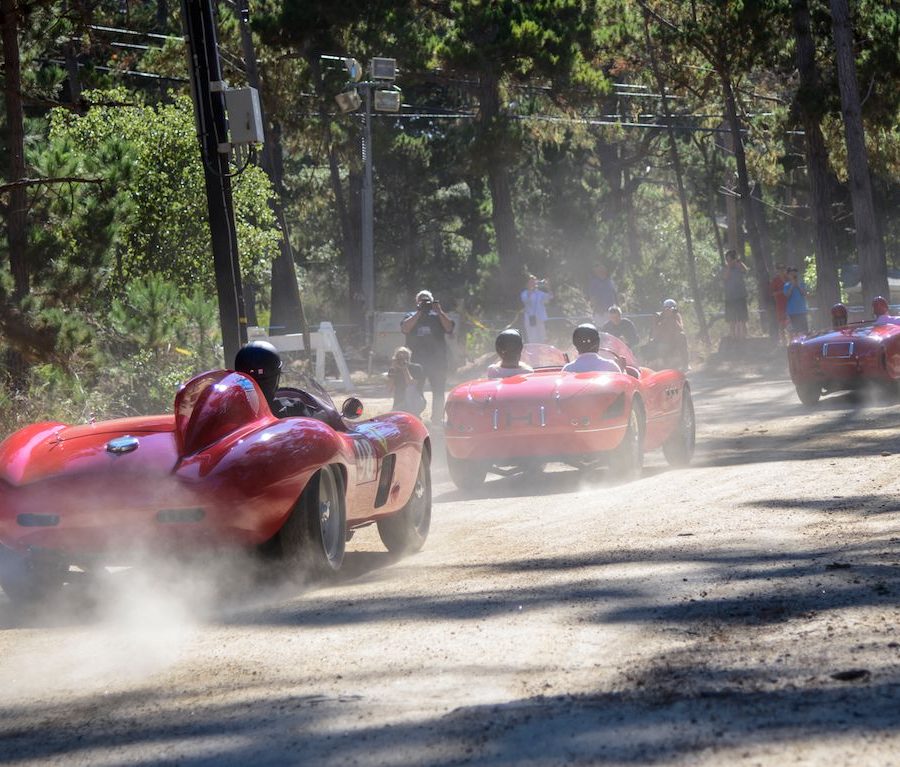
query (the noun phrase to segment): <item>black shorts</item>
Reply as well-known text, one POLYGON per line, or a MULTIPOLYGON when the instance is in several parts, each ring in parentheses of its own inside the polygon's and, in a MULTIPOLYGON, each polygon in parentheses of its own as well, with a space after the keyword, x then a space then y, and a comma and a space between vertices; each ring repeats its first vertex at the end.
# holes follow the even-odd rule
POLYGON ((796 314, 788 315, 792 331, 797 334, 801 333, 805 334, 809 332, 807 313, 803 313, 801 314, 796 314))
POLYGON ((748 310, 746 297, 735 299, 726 300, 725 305, 725 313, 726 321, 731 322, 746 322, 748 319, 748 310))

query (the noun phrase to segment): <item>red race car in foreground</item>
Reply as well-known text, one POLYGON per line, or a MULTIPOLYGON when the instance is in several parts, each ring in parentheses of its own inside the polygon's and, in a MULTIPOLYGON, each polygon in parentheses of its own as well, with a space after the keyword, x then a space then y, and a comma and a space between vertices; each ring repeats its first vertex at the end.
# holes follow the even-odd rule
POLYGON ((617 360, 624 372, 560 372, 568 357, 553 346, 526 345, 522 357, 536 372, 500 379, 481 379, 458 385, 449 394, 445 410, 445 429, 448 465, 453 482, 461 489, 473 490, 483 482, 488 470, 502 474, 555 461, 585 468, 607 462, 616 477, 629 478, 640 473, 644 451, 662 447, 669 464, 680 466, 690 463, 695 447, 694 409, 689 384, 682 372, 675 370, 656 371, 638 366, 631 350, 616 338, 601 333, 601 354, 617 360))
POLYGON ((414 416, 397 412, 354 424, 347 420, 362 413, 360 400, 349 398, 340 414, 325 391, 310 379, 301 390, 286 390, 290 396, 301 397, 317 417, 275 418, 257 384, 245 375, 225 370, 203 373, 183 385, 174 401, 174 414, 132 418, 72 426, 45 422, 17 431, 0 444, 0 585, 13 601, 30 601, 48 596, 81 571, 128 564, 145 552, 175 554, 222 547, 264 550, 283 559, 288 569, 302 566, 322 575, 340 568, 346 540, 354 529, 376 522, 382 541, 391 552, 411 552, 421 548, 428 533, 431 515, 430 442, 426 427, 414 416))
POLYGON ((800 401, 807 406, 816 404, 823 393, 859 388, 868 384, 881 385, 887 392, 895 391, 900 374, 900 324, 877 324, 874 320, 814 333, 793 341, 787 349, 790 373, 800 401))

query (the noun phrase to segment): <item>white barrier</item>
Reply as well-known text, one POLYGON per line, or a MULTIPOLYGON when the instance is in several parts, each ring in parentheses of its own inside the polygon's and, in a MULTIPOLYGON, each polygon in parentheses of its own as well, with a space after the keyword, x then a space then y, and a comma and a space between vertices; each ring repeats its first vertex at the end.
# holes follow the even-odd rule
MULTIPOLYGON (((340 377, 336 380, 328 381, 344 391, 350 391, 352 387, 349 370, 332 324, 328 322, 321 322, 317 331, 311 331, 310 336, 312 350, 316 352, 315 361, 315 376, 320 382, 325 383, 325 374, 326 354, 331 354, 334 358, 340 377)), ((247 331, 249 341, 259 340, 269 342, 280 352, 296 352, 305 350, 302 334, 292 334, 269 336, 263 328, 250 326, 247 331)))

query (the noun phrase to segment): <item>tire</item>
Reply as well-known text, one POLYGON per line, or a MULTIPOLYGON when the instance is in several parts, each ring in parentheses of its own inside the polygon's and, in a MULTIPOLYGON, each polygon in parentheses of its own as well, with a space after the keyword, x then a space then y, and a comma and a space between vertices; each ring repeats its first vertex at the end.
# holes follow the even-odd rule
POLYGON ((430 456, 427 449, 423 449, 412 493, 406 505, 398 512, 377 522, 379 535, 386 548, 392 553, 402 554, 418 552, 425 543, 430 527, 432 503, 430 467, 430 456))
POLYGON ((694 453, 696 437, 695 414, 692 398, 689 388, 685 387, 683 391, 682 404, 678 425, 673 433, 663 445, 663 453, 668 463, 672 466, 681 467, 686 466, 690 463, 694 453))
POLYGON ((326 466, 311 478, 285 524, 279 533, 282 561, 292 571, 302 570, 317 576, 326 576, 339 572, 344 556, 346 537, 346 508, 343 477, 336 467, 326 466))
POLYGON ((0 574, 0 586, 12 603, 22 606, 44 602, 60 592, 64 583, 66 572, 68 568, 40 565, 22 560, 4 568, 0 574))
POLYGON ((817 404, 822 394, 822 386, 816 382, 806 382, 796 385, 796 389, 797 395, 802 404, 809 406, 813 406, 817 404))
POLYGON ((489 467, 486 462, 471 460, 459 459, 455 458, 447 452, 448 469, 452 480, 458 489, 469 492, 474 491, 481 487, 484 482, 489 467))
POLYGON ((620 444, 610 453, 609 468, 610 477, 617 481, 626 481, 637 478, 641 474, 643 459, 643 439, 639 407, 632 406, 628 419, 628 423, 625 434, 620 444))

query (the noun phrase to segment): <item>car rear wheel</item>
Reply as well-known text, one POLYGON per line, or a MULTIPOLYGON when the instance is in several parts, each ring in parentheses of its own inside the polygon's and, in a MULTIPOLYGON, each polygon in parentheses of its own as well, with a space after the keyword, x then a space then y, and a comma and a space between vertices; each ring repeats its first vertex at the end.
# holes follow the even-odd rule
POLYGON ((12 603, 21 605, 34 604, 48 600, 60 591, 64 583, 67 568, 32 562, 25 559, 0 563, 0 586, 12 603))
POLYGON ((430 527, 432 504, 430 468, 430 455, 427 449, 423 449, 412 493, 406 505, 398 512, 377 522, 379 536, 388 550, 393 553, 412 553, 421 549, 427 537, 430 527))
POLYGON ((469 460, 454 458, 448 451, 447 456, 448 469, 452 480, 459 489, 465 491, 473 491, 478 489, 484 482, 489 466, 485 461, 469 460))
POLYGON ((680 417, 675 431, 663 445, 663 452, 668 463, 673 466, 685 466, 689 464, 694 453, 696 436, 695 429, 695 413, 690 390, 685 386, 683 393, 680 417))
POLYGON ((816 382, 807 382, 796 385, 796 391, 801 403, 807 406, 812 406, 818 403, 822 393, 822 388, 820 384, 816 382))
POLYGON ((620 444, 612 452, 609 463, 609 470, 611 478, 616 481, 627 481, 638 477, 641 472, 643 460, 643 443, 639 410, 638 406, 633 406, 629 414, 626 431, 620 444))
POLYGON ((346 510, 343 477, 337 467, 325 466, 311 478, 287 521, 279 533, 282 557, 290 568, 300 568, 319 576, 332 574, 340 569, 344 556, 346 537, 346 510))

